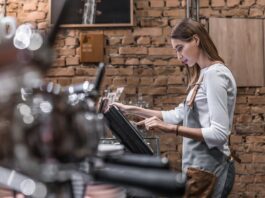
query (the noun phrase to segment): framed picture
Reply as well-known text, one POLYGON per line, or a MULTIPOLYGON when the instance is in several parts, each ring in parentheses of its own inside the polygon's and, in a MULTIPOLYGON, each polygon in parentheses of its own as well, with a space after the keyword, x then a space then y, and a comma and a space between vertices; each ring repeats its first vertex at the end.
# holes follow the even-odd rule
MULTIPOLYGON (((70 0, 66 10, 66 13, 63 18, 61 27, 118 27, 133 26, 133 0, 70 0)), ((55 22, 58 16, 58 12, 61 8, 63 3, 66 0, 49 0, 49 19, 51 26, 55 22)))

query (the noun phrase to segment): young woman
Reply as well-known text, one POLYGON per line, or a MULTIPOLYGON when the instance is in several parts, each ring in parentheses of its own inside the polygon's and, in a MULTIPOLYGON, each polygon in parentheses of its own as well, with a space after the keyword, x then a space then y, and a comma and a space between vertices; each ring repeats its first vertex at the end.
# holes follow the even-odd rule
POLYGON ((234 165, 232 160, 230 160, 230 151, 228 145, 229 136, 231 132, 233 117, 235 106, 237 87, 233 76, 229 69, 224 65, 224 61, 218 54, 217 50, 208 33, 201 24, 191 19, 184 19, 179 25, 173 28, 171 35, 171 42, 173 47, 176 51, 178 59, 182 61, 188 68, 189 73, 188 94, 185 101, 173 110, 167 111, 160 111, 145 109, 138 107, 115 103, 123 112, 147 118, 138 124, 144 124, 147 130, 157 129, 183 137, 183 145, 182 166, 183 172, 187 173, 187 197, 220 197, 225 198, 231 190, 233 185, 235 174, 234 165))

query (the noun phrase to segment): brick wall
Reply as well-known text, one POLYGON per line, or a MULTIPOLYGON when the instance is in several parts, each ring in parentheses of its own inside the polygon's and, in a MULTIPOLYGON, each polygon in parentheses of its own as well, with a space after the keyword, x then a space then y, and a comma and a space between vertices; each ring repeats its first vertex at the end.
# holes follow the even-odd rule
MULTIPOLYGON (((185 17, 185 0, 134 0, 135 10, 135 26, 131 28, 108 28, 62 29, 55 45, 57 55, 52 68, 47 75, 47 80, 66 85, 94 79, 96 69, 95 65, 84 64, 80 63, 79 49, 79 37, 80 33, 102 32, 105 37, 105 63, 107 63, 107 69, 102 90, 109 87, 113 89, 119 86, 125 86, 126 97, 127 101, 135 101, 139 93, 154 109, 171 109, 185 97, 185 70, 173 54, 170 44, 169 35, 171 27, 181 19, 185 17)), ((233 133, 231 140, 233 147, 239 154, 242 160, 242 164, 237 164, 237 171, 236 182, 231 197, 265 197, 265 124, 264 120, 265 112, 265 87, 254 88, 253 87, 239 88, 234 122, 233 133)), ((239 17, 246 17, 265 18, 265 0, 200 0, 200 15, 206 19, 210 16, 239 17)), ((8 0, 7 15, 16 16, 19 22, 32 22, 38 29, 46 30, 48 26, 48 0, 8 0)), ((173 166, 179 170, 181 159, 181 140, 173 135, 158 134, 161 139, 161 150, 162 154, 169 157, 173 166)), ((0 0, 0 5, 3 9, 3 0, 0 0)))

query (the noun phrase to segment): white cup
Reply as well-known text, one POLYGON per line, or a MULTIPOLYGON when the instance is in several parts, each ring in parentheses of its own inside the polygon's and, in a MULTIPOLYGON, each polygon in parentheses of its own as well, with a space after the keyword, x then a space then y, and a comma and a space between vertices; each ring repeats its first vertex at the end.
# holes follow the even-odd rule
POLYGON ((40 33, 36 31, 34 32, 33 32, 30 38, 30 43, 28 47, 29 50, 33 51, 37 50, 41 47, 43 43, 43 39, 40 33))
POLYGON ((18 49, 25 49, 29 46, 30 42, 30 38, 26 33, 20 32, 18 33, 17 33, 13 40, 13 42, 14 46, 18 49))
POLYGON ((5 16, 7 17, 1 17, 0 20, 0 41, 1 43, 6 40, 11 39, 14 35, 16 31, 16 20, 15 18, 10 16, 5 16))
POLYGON ((33 28, 31 24, 27 23, 25 24, 23 24, 18 27, 15 33, 15 36, 13 40, 14 46, 18 49, 26 49, 30 44, 30 39, 32 34, 32 30, 33 28))

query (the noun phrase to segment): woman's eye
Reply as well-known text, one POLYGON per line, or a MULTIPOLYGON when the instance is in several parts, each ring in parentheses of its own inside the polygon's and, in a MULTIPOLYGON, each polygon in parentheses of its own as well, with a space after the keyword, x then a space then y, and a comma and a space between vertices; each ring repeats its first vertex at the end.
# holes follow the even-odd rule
POLYGON ((182 46, 177 48, 176 49, 177 52, 181 52, 183 48, 182 46))

